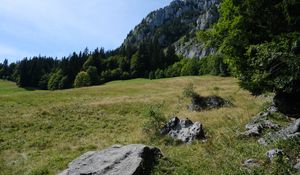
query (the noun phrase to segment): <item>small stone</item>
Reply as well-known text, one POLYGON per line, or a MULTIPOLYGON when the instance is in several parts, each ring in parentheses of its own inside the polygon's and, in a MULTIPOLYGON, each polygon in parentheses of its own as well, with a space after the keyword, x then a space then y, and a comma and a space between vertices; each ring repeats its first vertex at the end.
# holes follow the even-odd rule
POLYGON ((249 130, 245 131, 243 135, 248 136, 260 136, 263 128, 262 125, 258 124, 255 124, 251 125, 246 125, 246 128, 249 130))
POLYGON ((258 141, 259 144, 265 146, 267 146, 268 145, 265 139, 264 138, 260 138, 258 141))
POLYGON ((294 165, 295 170, 296 169, 300 169, 300 160, 296 165, 294 165))
POLYGON ((283 151, 280 149, 271 149, 273 150, 269 150, 266 154, 266 156, 270 159, 272 159, 277 156, 282 156, 283 155, 283 151))
POLYGON ((243 166, 250 168, 257 167, 259 166, 259 164, 257 160, 255 159, 249 159, 245 161, 244 160, 243 166))

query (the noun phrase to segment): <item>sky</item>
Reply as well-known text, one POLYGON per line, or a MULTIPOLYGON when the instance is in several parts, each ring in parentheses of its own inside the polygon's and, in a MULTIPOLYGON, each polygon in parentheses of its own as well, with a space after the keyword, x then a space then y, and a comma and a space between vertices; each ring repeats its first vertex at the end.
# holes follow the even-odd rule
POLYGON ((48 56, 61 58, 63 56, 67 56, 74 51, 78 52, 87 47, 92 50, 98 47, 103 47, 107 50, 111 50, 119 47, 129 32, 150 12, 170 4, 171 0, 80 0, 0 0, 0 62, 7 58, 11 63, 22 59, 25 57, 40 56, 48 56))

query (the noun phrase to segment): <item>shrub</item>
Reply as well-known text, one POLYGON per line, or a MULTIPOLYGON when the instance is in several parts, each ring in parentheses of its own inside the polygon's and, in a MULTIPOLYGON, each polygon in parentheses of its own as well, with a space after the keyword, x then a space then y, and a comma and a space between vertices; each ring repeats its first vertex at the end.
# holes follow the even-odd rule
POLYGON ((189 83, 185 88, 184 86, 183 93, 182 91, 183 96, 188 98, 192 98, 196 96, 198 96, 198 94, 194 91, 194 87, 193 83, 189 83))
POLYGON ((87 72, 82 71, 78 73, 75 79, 74 83, 74 87, 78 87, 76 88, 81 87, 88 86, 91 84, 91 80, 90 77, 87 72))
POLYGON ((151 139, 155 139, 156 137, 160 136, 160 130, 166 122, 166 118, 162 112, 161 111, 162 105, 152 105, 148 107, 145 112, 145 116, 147 117, 147 121, 144 123, 143 130, 146 134, 150 136, 151 139))

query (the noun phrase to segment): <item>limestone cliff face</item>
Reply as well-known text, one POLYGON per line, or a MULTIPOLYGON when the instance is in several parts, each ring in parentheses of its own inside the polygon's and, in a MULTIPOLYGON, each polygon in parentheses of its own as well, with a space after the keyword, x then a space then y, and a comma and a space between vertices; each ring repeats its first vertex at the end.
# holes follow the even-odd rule
POLYGON ((143 19, 141 23, 134 28, 128 35, 121 47, 125 47, 129 45, 134 47, 138 47, 140 43, 144 42, 157 41, 162 47, 166 47, 170 45, 174 45, 176 49, 177 54, 182 55, 186 57, 193 58, 201 58, 213 52, 213 49, 209 49, 205 48, 203 43, 200 43, 195 40, 195 31, 209 28, 213 23, 217 21, 219 15, 217 10, 220 4, 220 0, 175 0, 170 3, 170 5, 150 13, 148 16, 143 19))

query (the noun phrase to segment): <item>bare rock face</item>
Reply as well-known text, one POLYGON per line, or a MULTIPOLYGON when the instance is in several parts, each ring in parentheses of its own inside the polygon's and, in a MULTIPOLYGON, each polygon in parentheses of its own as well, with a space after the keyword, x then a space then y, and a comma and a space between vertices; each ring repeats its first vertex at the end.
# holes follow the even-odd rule
POLYGON ((123 146, 121 145, 116 145, 106 149, 98 152, 96 151, 87 152, 70 163, 67 169, 58 175, 139 175, 150 174, 151 169, 157 159, 162 156, 161 152, 158 148, 145 146, 140 144, 134 144, 132 145, 123 146))
POLYGON ((179 140, 183 142, 184 143, 191 143, 192 141, 197 139, 198 140, 205 139, 205 135, 204 131, 203 126, 201 123, 197 122, 194 123, 190 120, 189 119, 181 120, 176 117, 175 117, 171 119, 170 120, 160 131, 161 134, 164 135, 168 134, 169 135, 176 140, 179 140))
POLYGON ((194 58, 199 59, 214 52, 214 48, 206 48, 204 44, 195 40, 195 32, 199 30, 203 30, 208 28, 218 20, 219 16, 218 9, 220 5, 220 0, 174 0, 167 6, 152 12, 143 19, 141 23, 136 26, 128 35, 120 48, 133 47, 139 47, 141 43, 145 42, 148 43, 157 40, 159 45, 164 48, 173 45, 175 48, 177 54, 190 58, 194 58), (186 40, 181 40, 181 38, 186 38, 186 40))

